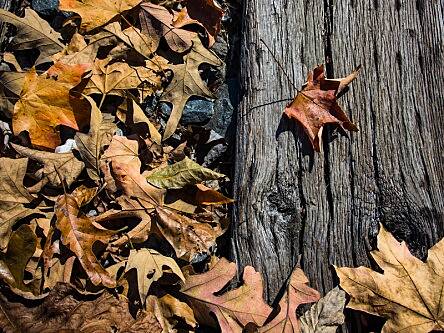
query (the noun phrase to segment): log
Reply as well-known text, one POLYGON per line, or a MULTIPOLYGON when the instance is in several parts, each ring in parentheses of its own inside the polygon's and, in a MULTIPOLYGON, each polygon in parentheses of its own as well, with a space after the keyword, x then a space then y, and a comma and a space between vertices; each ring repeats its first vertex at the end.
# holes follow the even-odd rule
MULTIPOLYGON (((444 208, 443 136, 444 110, 444 56, 443 52, 444 8, 442 1, 410 0, 403 1, 327 0, 321 1, 299 0, 250 0, 244 2, 241 61, 241 81, 243 93, 237 116, 237 132, 234 192, 236 203, 233 210, 232 257, 241 268, 251 264, 264 275, 267 299, 272 303, 300 257, 302 267, 310 279, 311 286, 324 294, 339 283, 331 265, 356 267, 360 265, 372 266, 368 253, 375 245, 380 222, 400 240, 405 240, 414 254, 422 259, 426 257, 428 248, 444 236, 443 212, 444 208), (278 100, 294 97, 296 92, 261 39, 267 44, 297 87, 306 82, 306 74, 319 63, 326 63, 328 78, 345 76, 361 63, 363 70, 346 95, 338 102, 361 131, 344 136, 333 128, 324 132, 322 153, 314 153, 301 127, 282 116, 286 102, 271 103, 278 100)), ((348 332, 357 332, 360 326, 349 319, 348 332)))

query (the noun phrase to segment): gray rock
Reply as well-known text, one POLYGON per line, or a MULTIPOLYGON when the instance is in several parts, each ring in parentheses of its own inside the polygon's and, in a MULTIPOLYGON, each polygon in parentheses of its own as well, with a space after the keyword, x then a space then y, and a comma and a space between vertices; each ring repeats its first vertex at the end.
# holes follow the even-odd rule
MULTIPOLYGON (((180 121, 181 125, 202 124, 206 123, 210 120, 214 113, 214 102, 204 99, 190 99, 186 104, 183 111, 182 117, 180 121)), ((163 118, 167 119, 171 113, 172 108, 170 104, 162 102, 160 104, 160 108, 161 114, 163 118)))
POLYGON ((57 0, 32 0, 32 7, 34 10, 40 14, 45 15, 52 15, 56 12, 58 11, 59 1, 57 0))

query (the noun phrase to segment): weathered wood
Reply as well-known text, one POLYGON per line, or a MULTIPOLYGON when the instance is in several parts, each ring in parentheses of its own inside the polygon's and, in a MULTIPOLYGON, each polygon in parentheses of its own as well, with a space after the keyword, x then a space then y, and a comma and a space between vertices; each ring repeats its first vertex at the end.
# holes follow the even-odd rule
POLYGON ((242 41, 241 78, 245 92, 238 113, 235 175, 234 186, 237 203, 234 210, 232 251, 234 259, 242 266, 250 264, 263 273, 267 282, 266 295, 272 302, 301 254, 303 268, 314 287, 324 293, 338 283, 331 264, 350 266, 371 265, 367 251, 373 247, 380 221, 399 238, 408 241, 411 251, 423 258, 428 248, 443 236, 444 188, 443 156, 444 58, 443 51, 444 1, 396 0, 391 1, 337 0, 312 1, 308 0, 245 0, 242 41), (298 87, 305 82, 307 72, 317 64, 326 62, 329 76, 342 77, 362 62, 363 72, 340 103, 361 130, 347 137, 326 132, 324 138, 324 152, 314 155, 300 127, 280 118, 286 103, 256 106, 294 96, 294 91, 260 39, 266 41, 298 87))

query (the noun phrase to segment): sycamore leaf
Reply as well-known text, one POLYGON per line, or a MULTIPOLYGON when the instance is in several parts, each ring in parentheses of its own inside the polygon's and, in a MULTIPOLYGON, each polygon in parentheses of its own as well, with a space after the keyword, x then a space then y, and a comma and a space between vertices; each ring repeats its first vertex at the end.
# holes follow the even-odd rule
POLYGON ((66 66, 72 69, 71 73, 65 77, 60 74, 56 80, 50 79, 43 76, 38 76, 34 68, 26 74, 25 80, 19 100, 15 105, 12 121, 13 133, 17 135, 24 131, 28 131, 32 143, 35 145, 52 149, 58 146, 61 142, 57 128, 61 124, 77 130, 86 122, 89 116, 87 103, 83 100, 70 96, 70 89, 79 83, 79 79, 86 69, 87 65, 66 66), (72 74, 75 70, 78 74, 77 76, 72 74))
POLYGON ((126 63, 119 62, 108 64, 110 60, 109 58, 101 60, 96 58, 91 76, 82 93, 89 95, 89 94, 98 93, 105 95, 115 95, 123 97, 127 95, 127 90, 139 88, 143 90, 146 94, 150 95, 160 88, 161 84, 161 78, 150 68, 139 66, 131 66, 126 63))
POLYGON ((77 149, 86 165, 87 171, 90 178, 95 181, 98 182, 100 178, 99 174, 100 166, 100 159, 105 149, 110 143, 113 135, 117 127, 113 122, 114 118, 108 114, 102 114, 92 97, 86 96, 87 101, 89 102, 91 106, 90 129, 88 134, 78 132, 75 136, 75 140, 77 147, 77 149))
POLYGON ((22 204, 30 203, 34 198, 23 185, 23 181, 26 171, 28 160, 27 158, 12 159, 1 156, 0 161, 0 250, 3 251, 6 249, 13 227, 17 221, 26 216, 30 215, 36 211, 33 209, 27 208, 22 204))
POLYGON ((339 325, 343 324, 345 317, 343 313, 346 300, 345 296, 345 292, 336 287, 328 293, 315 304, 311 306, 311 308, 300 317, 301 333, 335 333, 339 325))
POLYGON ((223 63, 218 59, 216 55, 204 47, 197 36, 193 40, 193 46, 190 52, 184 56, 184 64, 170 65, 170 68, 173 72, 173 79, 165 89, 160 101, 168 102, 173 104, 173 108, 167 123, 163 137, 164 140, 170 137, 174 132, 182 115, 183 109, 186 103, 191 96, 200 96, 210 98, 214 97, 200 76, 198 67, 203 63, 207 63, 211 65, 219 66, 223 63))
POLYGON ((94 285, 103 285, 110 288, 115 287, 116 281, 112 279, 101 265, 94 253, 92 249, 93 245, 96 241, 107 243, 110 238, 116 232, 109 230, 99 229, 93 224, 91 219, 80 213, 78 201, 73 195, 67 194, 59 196, 56 205, 55 210, 57 218, 56 227, 60 230, 61 234, 60 238, 63 244, 69 248, 77 257, 83 268, 94 285))
POLYGON ((181 53, 187 51, 192 46, 193 42, 192 40, 197 37, 197 33, 174 27, 173 22, 174 15, 168 11, 165 7, 151 3, 145 2, 141 4, 141 11, 139 15, 142 27, 142 32, 150 37, 153 41, 153 51, 155 51, 159 45, 160 39, 164 37, 170 48, 177 53, 181 53))
POLYGON ((224 196, 224 195, 217 191, 202 184, 196 184, 197 190, 196 197, 196 201, 198 204, 207 205, 220 205, 225 204, 232 203, 235 201, 234 200, 224 196))
POLYGON ((378 249, 371 252, 372 257, 384 272, 382 274, 365 267, 352 268, 342 267, 335 267, 340 280, 340 285, 351 297, 347 307, 353 309, 362 311, 386 318, 386 322, 382 329, 383 333, 393 332, 424 333, 434 330, 444 330, 444 304, 443 300, 444 286, 444 267, 442 258, 444 253, 444 239, 433 246, 428 252, 428 257, 425 263, 412 255, 404 242, 399 243, 381 224, 377 244, 378 249))
POLYGON ((152 249, 143 248, 139 250, 131 250, 129 256, 125 272, 129 272, 133 268, 137 270, 137 277, 139 293, 141 300, 144 304, 150 287, 152 283, 160 279, 164 272, 163 266, 168 267, 176 275, 185 282, 185 278, 176 262, 172 258, 161 255, 160 253, 152 249))
POLYGON ((243 280, 244 284, 238 288, 216 296, 216 294, 236 276, 236 265, 223 258, 222 257, 211 270, 206 273, 188 276, 185 283, 181 289, 182 293, 187 296, 191 306, 195 312, 198 322, 202 324, 215 325, 214 321, 210 314, 213 313, 216 317, 218 321, 222 332, 242 332, 242 328, 249 323, 253 323, 260 327, 265 321, 272 310, 263 299, 263 282, 260 273, 256 272, 253 267, 249 266, 245 267, 243 275, 243 280))
POLYGON ((226 176, 201 166, 187 157, 186 157, 181 161, 174 163, 176 164, 169 165, 156 169, 146 178, 148 182, 160 188, 169 189, 179 189, 184 187, 187 185, 192 185, 200 183, 204 181, 220 179, 226 176))
POLYGON ((216 245, 216 238, 221 235, 225 231, 218 225, 214 227, 207 223, 203 223, 176 213, 170 209, 167 208, 157 207, 156 210, 158 217, 157 226, 161 233, 174 249, 177 257, 189 261, 193 261, 200 254, 204 253, 208 254, 212 252, 216 245))
POLYGON ((291 274, 285 293, 279 303, 280 311, 268 324, 260 328, 259 332, 281 332, 285 333, 300 332, 299 323, 296 314, 296 310, 300 304, 315 302, 320 298, 319 292, 307 286, 309 281, 302 270, 297 267, 291 274))
POLYGON ((57 187, 62 187, 61 181, 57 173, 57 170, 61 175, 69 186, 75 181, 82 171, 84 167, 84 163, 76 158, 73 153, 54 153, 37 150, 32 149, 11 143, 11 145, 20 155, 25 156, 42 164, 43 168, 39 169, 35 174, 36 177, 41 180, 41 186, 48 184, 57 187))
POLYGON ((115 17, 131 9, 139 4, 143 0, 69 0, 60 0, 59 6, 59 10, 75 12, 81 16, 82 20, 80 28, 82 32, 87 32, 104 25, 115 17))
POLYGON ((310 140, 314 150, 319 152, 321 148, 322 134, 324 125, 329 124, 338 124, 343 130, 358 131, 357 126, 352 123, 337 102, 337 97, 358 75, 360 67, 347 77, 343 79, 333 80, 327 80, 325 77, 323 64, 308 74, 307 83, 305 87, 300 91, 291 103, 286 108, 284 112, 286 116, 297 121, 302 125, 310 140))
POLYGON ((26 15, 22 18, 15 15, 5 10, 0 9, 0 20, 6 22, 13 24, 17 28, 17 32, 10 45, 13 50, 24 50, 36 48, 41 52, 35 64, 36 66, 45 62, 50 61, 49 57, 63 49, 64 45, 60 40, 61 36, 58 32, 54 31, 46 21, 40 18, 36 12, 28 8, 24 10, 26 15))

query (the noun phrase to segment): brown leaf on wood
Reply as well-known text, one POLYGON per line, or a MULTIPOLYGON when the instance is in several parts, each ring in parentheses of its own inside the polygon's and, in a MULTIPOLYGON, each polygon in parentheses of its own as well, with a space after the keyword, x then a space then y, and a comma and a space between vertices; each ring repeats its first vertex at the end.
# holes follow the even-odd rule
POLYGON ((299 92, 295 98, 286 108, 284 112, 286 116, 300 123, 309 137, 315 151, 320 151, 321 147, 323 127, 327 124, 338 124, 343 130, 358 131, 357 126, 352 123, 337 102, 338 94, 342 92, 358 75, 360 67, 347 77, 342 79, 332 80, 325 79, 324 68, 322 64, 308 74, 307 83, 305 87, 299 92))
POLYGON ((300 326, 296 315, 296 311, 299 305, 307 303, 316 302, 320 297, 319 292, 307 286, 309 281, 302 270, 297 267, 292 273, 287 286, 286 291, 279 303, 280 311, 268 324, 260 328, 259 332, 286 332, 284 333, 300 332, 300 326))
POLYGON ((56 226, 61 232, 61 241, 66 246, 76 255, 85 271, 93 284, 98 285, 102 284, 107 287, 115 287, 116 283, 101 265, 93 252, 92 247, 96 241, 100 241, 106 244, 110 238, 116 232, 109 230, 99 229, 93 224, 91 219, 80 213, 77 199, 73 196, 69 194, 59 195, 56 205, 55 210, 57 218, 56 226))
POLYGON ((236 276, 236 265, 222 258, 217 263, 211 270, 205 273, 189 276, 180 291, 187 296, 191 306, 194 310, 199 323, 215 326, 214 320, 209 313, 213 313, 216 317, 219 323, 222 332, 242 332, 242 328, 249 323, 253 323, 258 326, 262 326, 272 310, 263 299, 263 282, 260 273, 256 272, 253 267, 249 266, 245 267, 243 275, 244 284, 238 288, 216 296, 216 294, 236 276))
POLYGON ((176 52, 181 53, 187 51, 192 45, 193 38, 197 37, 197 33, 174 27, 173 22, 174 15, 168 11, 165 7, 150 3, 145 2, 141 4, 140 19, 142 27, 142 32, 146 34, 154 40, 153 48, 154 46, 153 52, 157 49, 161 38, 164 37, 171 49, 176 52))
POLYGON ((58 81, 42 76, 38 76, 34 69, 27 73, 19 100, 15 105, 12 121, 13 133, 17 135, 24 131, 28 131, 31 141, 35 145, 53 149, 61 143, 57 127, 63 125, 79 130, 79 125, 81 126, 86 123, 89 117, 88 107, 87 103, 83 100, 70 96, 70 89, 80 82, 76 80, 69 81, 69 79, 79 78, 85 71, 89 67, 86 65, 75 65, 74 70, 78 71, 78 77, 70 73, 66 79, 63 75, 59 75, 58 81))
POLYGON ((382 329, 383 333, 395 332, 418 333, 424 333, 436 330, 440 331, 444 330, 444 304, 443 300, 444 280, 444 263, 442 259, 444 254, 444 239, 437 243, 428 252, 428 257, 425 263, 412 255, 404 242, 399 243, 381 224, 377 244, 378 249, 371 252, 372 257, 383 271, 382 274, 365 267, 352 268, 342 267, 335 267, 340 280, 340 286, 352 297, 346 307, 386 318, 386 322, 382 329))
POLYGON ((80 25, 81 32, 87 32, 104 25, 115 17, 131 9, 139 4, 143 0, 117 0, 119 1, 111 0, 60 0, 59 6, 59 10, 65 11, 74 12, 80 15, 82 19, 81 26, 80 25))

